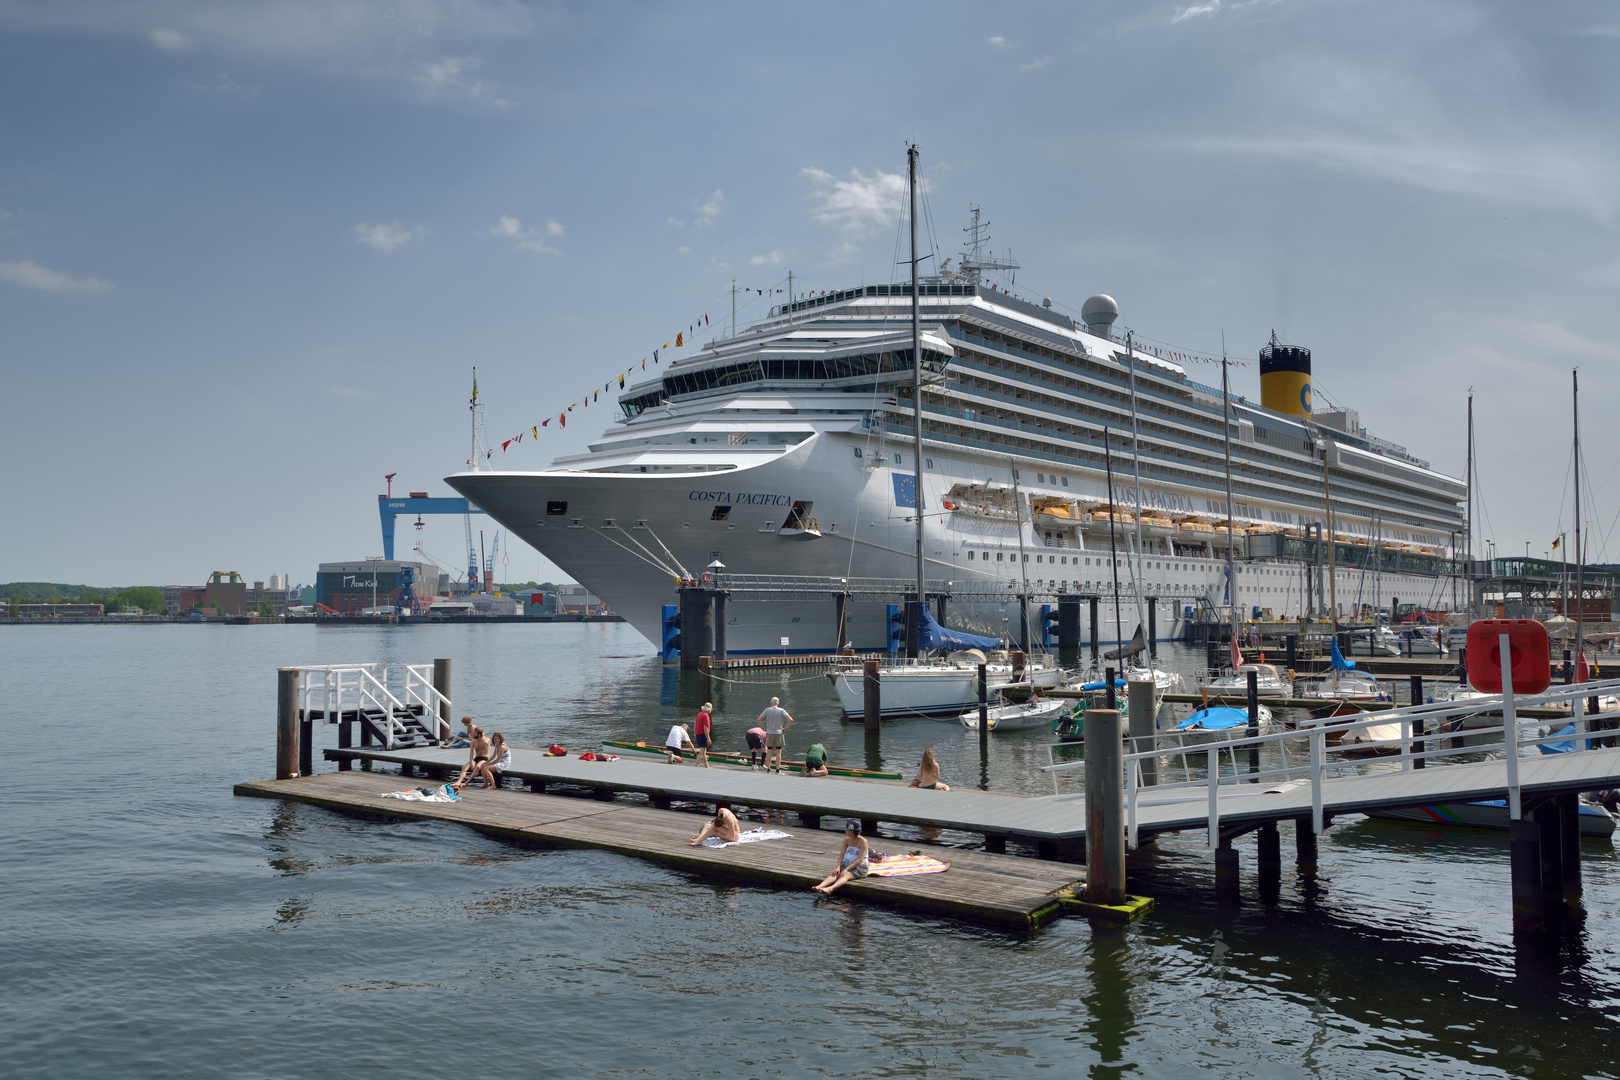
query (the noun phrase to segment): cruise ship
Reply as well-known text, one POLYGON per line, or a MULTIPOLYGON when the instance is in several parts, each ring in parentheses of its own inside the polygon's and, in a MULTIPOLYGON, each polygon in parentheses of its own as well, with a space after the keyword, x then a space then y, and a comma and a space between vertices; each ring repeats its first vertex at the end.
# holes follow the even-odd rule
POLYGON ((1293 618, 1327 614, 1330 602, 1346 618, 1400 604, 1438 611, 1460 606, 1453 559, 1463 544, 1465 484, 1366 431, 1353 411, 1312 412, 1309 350, 1272 341, 1260 352, 1261 402, 1200 382, 1165 349, 1144 349, 1117 331, 1118 305, 1103 294, 1084 301, 1079 321, 985 281, 976 250, 919 284, 923 442, 919 494, 913 432, 911 284, 902 282, 791 296, 759 322, 713 340, 620 396, 614 425, 582 453, 538 471, 467 471, 446 481, 603 600, 655 644, 679 583, 718 563, 736 588, 724 610, 728 653, 829 652, 844 644, 881 651, 889 642, 888 604, 876 592, 916 580, 917 514, 922 513, 927 591, 949 595, 950 625, 1017 643, 1028 640, 1018 596, 1034 607, 1064 593, 1097 598, 1095 639, 1111 644, 1136 633, 1145 601, 1154 602, 1158 636, 1174 635, 1187 617, 1293 618))

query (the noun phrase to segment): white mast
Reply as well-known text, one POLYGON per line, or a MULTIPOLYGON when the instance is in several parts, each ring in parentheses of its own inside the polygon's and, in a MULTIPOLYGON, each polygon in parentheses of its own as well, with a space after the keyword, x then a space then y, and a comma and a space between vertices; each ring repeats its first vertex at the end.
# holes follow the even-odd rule
MULTIPOLYGON (((922 382, 918 256, 917 149, 914 144, 908 148, 908 165, 910 194, 911 296, 914 444, 914 491, 916 530, 916 583, 919 611, 926 606, 924 547, 923 451, 922 382)), ((914 615, 913 622, 920 627, 920 619, 914 615)))
POLYGON ((1130 377, 1130 400, 1132 427, 1132 455, 1135 490, 1135 536, 1136 560, 1132 570, 1132 578, 1139 624, 1139 628, 1146 627, 1142 597, 1143 582, 1142 571, 1144 567, 1141 518, 1143 503, 1140 481, 1139 449, 1136 380, 1134 361, 1133 331, 1127 331, 1126 339, 1130 377))
POLYGON ((1231 427, 1228 379, 1228 362, 1225 352, 1223 331, 1222 387, 1223 405, 1223 437, 1225 456, 1225 479, 1228 537, 1227 558, 1230 634, 1234 640, 1236 636, 1237 585, 1236 581, 1233 550, 1234 538, 1230 431, 1231 427))
POLYGON ((1578 367, 1572 373, 1572 406, 1573 414, 1574 460, 1573 473, 1575 485, 1574 509, 1575 517, 1575 538, 1577 574, 1575 600, 1577 605, 1575 662, 1578 668, 1580 659, 1584 652, 1584 554, 1582 542, 1582 520, 1580 495, 1581 465, 1578 394, 1578 367))

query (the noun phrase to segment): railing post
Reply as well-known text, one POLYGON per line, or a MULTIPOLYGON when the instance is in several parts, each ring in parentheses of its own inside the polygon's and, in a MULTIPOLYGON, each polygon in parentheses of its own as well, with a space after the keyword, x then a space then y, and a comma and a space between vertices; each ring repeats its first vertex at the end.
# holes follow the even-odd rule
POLYGON ((451 730, 450 700, 451 696, 451 658, 440 658, 434 660, 433 681, 434 689, 442 696, 437 705, 437 715, 439 719, 437 730, 440 741, 448 740, 451 730))
POLYGON ((1499 645, 1502 673, 1504 745, 1510 821, 1519 821, 1522 817, 1522 808, 1519 778, 1518 757, 1519 740, 1515 698, 1513 687, 1511 651, 1509 634, 1499 634, 1499 645))
POLYGON ((1311 825, 1314 836, 1324 832, 1322 780, 1325 761, 1325 743, 1326 731, 1319 720, 1310 735, 1310 773, 1312 797, 1312 812, 1311 825))
POLYGON ((299 749, 297 694, 298 672, 296 668, 282 668, 278 670, 277 699, 277 732, 276 777, 279 781, 298 777, 299 749))
POLYGON ((1218 770, 1218 744, 1211 744, 1207 752, 1208 780, 1208 842, 1211 851, 1219 849, 1218 770))
POLYGON ((1411 718, 1403 718, 1400 723, 1401 729, 1401 771, 1409 771, 1412 767, 1412 730, 1413 724, 1411 718))

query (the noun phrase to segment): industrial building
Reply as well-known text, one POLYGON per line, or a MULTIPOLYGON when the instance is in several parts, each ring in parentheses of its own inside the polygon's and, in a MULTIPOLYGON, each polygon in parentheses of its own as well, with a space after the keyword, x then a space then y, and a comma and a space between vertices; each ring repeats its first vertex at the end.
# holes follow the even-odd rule
POLYGON ((403 613, 414 614, 425 610, 435 596, 448 586, 448 575, 442 575, 435 564, 392 560, 363 559, 355 561, 319 564, 315 589, 315 601, 320 611, 346 615, 372 612, 382 609, 405 609, 403 613), (406 582, 406 570, 410 571, 410 581, 406 582))

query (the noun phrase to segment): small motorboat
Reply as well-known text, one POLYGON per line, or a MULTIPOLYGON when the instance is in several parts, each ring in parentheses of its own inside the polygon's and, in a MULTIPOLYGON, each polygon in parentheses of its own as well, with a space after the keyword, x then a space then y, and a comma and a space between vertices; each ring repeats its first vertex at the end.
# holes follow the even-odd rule
MULTIPOLYGON (((1183 745, 1231 740, 1247 737, 1249 718, 1247 709, 1223 706, 1206 706, 1198 709, 1172 729, 1171 734, 1177 735, 1183 745)), ((1267 706, 1259 705, 1257 715, 1260 729, 1263 733, 1273 725, 1273 714, 1267 706)))
MULTIPOLYGON (((1007 703, 988 708, 986 712, 988 730, 994 732, 1048 728, 1054 716, 1071 703, 1060 699, 1036 699, 1025 704, 1007 703)), ((979 711, 975 708, 961 714, 960 721, 965 728, 975 731, 979 728, 979 711)))
POLYGON ((1208 680, 1201 688, 1216 696, 1244 696, 1247 692, 1247 676, 1252 670, 1257 676, 1257 692, 1259 697, 1285 698, 1292 696, 1292 686, 1275 664, 1245 663, 1208 680))
MULTIPOLYGON (((1509 810, 1505 799, 1474 802, 1439 804, 1370 811, 1368 816, 1380 819, 1427 824, 1505 830, 1509 829, 1509 810)), ((1610 838, 1615 831, 1615 818, 1603 807, 1580 802, 1578 815, 1579 833, 1584 838, 1610 838)))

